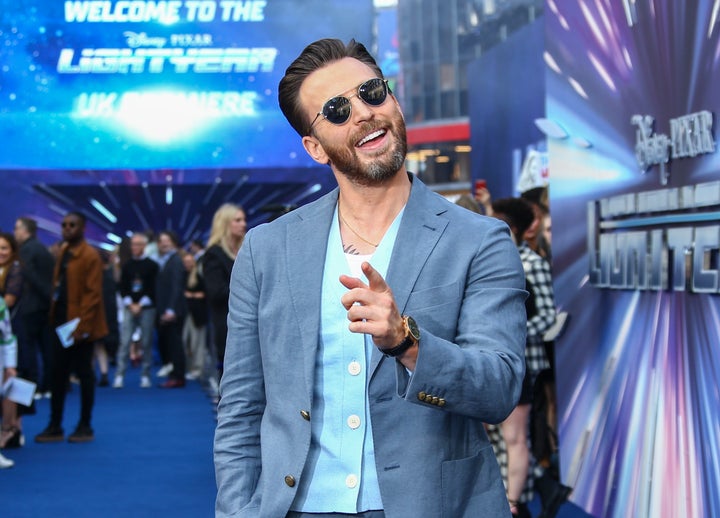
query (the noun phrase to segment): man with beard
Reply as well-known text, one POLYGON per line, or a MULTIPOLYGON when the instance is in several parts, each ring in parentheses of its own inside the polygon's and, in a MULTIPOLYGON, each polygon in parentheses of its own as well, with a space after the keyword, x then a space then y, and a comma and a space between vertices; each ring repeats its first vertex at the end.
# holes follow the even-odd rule
POLYGON ((81 443, 94 441, 94 432, 91 426, 95 381, 92 363, 95 342, 105 337, 108 333, 102 294, 103 265, 99 254, 85 239, 86 216, 78 212, 69 212, 63 219, 61 225, 63 241, 54 268, 50 321, 54 329, 73 320, 77 323, 71 335, 71 343, 62 343, 54 332, 51 360, 52 369, 51 392, 51 409, 49 425, 35 437, 35 441, 41 443, 59 442, 65 438, 62 425, 68 380, 71 372, 75 372, 80 381, 80 418, 76 428, 68 437, 68 442, 81 443))
POLYGON ((248 232, 233 269, 225 362, 214 447, 217 484, 216 516, 275 518, 355 516, 389 518, 511 516, 500 472, 482 423, 503 421, 516 405, 524 373, 525 283, 519 258, 506 225, 458 207, 431 191, 405 169, 406 137, 402 113, 376 62, 361 43, 326 39, 310 44, 289 67, 279 86, 279 105, 313 160, 330 166, 339 187, 322 198, 248 232))

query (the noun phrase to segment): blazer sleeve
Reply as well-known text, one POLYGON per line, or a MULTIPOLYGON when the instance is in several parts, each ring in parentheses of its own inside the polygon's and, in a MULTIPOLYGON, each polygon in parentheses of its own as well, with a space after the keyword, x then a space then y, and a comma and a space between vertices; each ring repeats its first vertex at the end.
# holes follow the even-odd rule
POLYGON ((254 278, 251 231, 247 237, 232 271, 230 286, 227 345, 221 387, 221 397, 218 409, 218 420, 214 442, 214 457, 217 488, 216 517, 235 516, 257 517, 258 510, 252 500, 261 474, 260 425, 266 404, 260 347, 258 321, 259 287, 254 278))
POLYGON ((418 294, 408 305, 406 312, 416 318, 421 334, 416 370, 411 375, 397 362, 398 395, 410 402, 445 411, 477 418, 487 423, 497 423, 505 419, 516 405, 519 397, 525 370, 524 354, 526 335, 526 315, 524 302, 527 295, 521 261, 504 225, 499 225, 494 222, 475 250, 459 290, 459 307, 449 301, 445 307, 435 296, 418 294), (443 322, 458 322, 455 328, 449 336, 443 322), (433 317, 440 325, 432 326, 433 317), (428 327, 423 327, 423 321, 429 322, 428 327))

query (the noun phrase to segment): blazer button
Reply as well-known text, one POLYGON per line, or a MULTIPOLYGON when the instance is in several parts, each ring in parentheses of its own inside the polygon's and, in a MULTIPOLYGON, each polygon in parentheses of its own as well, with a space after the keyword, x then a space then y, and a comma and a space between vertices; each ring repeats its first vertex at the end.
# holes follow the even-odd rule
POLYGON ((446 402, 443 398, 440 398, 438 401, 438 406, 441 407, 445 406, 446 402))
POLYGON ((307 420, 305 421, 310 421, 310 414, 309 412, 305 410, 301 410, 300 413, 303 419, 307 420))
POLYGON ((434 395, 431 399, 431 404, 436 405, 438 404, 439 400, 439 398, 435 396, 434 395))
POLYGON ((286 475, 284 478, 284 480, 287 486, 292 487, 290 488, 294 487, 296 482, 294 477, 291 475, 286 475))
POLYGON ((425 401, 426 397, 426 393, 424 392, 419 392, 418 395, 418 399, 421 401, 425 401))

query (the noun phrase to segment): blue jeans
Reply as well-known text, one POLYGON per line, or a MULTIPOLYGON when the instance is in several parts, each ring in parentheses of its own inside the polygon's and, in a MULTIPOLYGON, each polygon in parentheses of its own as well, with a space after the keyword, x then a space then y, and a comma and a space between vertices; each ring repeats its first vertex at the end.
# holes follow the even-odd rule
POLYGON ((123 376, 126 370, 133 333, 136 328, 140 326, 141 332, 141 341, 143 354, 142 365, 142 376, 150 376, 150 370, 152 362, 152 348, 156 311, 154 307, 147 307, 142 309, 138 315, 132 315, 128 308, 124 308, 123 313, 123 318, 121 330, 120 346, 116 358, 117 364, 116 375, 123 376))

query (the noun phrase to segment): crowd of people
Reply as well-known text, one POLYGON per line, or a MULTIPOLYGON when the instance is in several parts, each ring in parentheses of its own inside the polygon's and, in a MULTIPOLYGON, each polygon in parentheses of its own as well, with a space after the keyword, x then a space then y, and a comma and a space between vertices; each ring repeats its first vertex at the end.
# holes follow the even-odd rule
MULTIPOLYGON (((207 245, 197 240, 182 245, 173 231, 135 231, 110 252, 91 246, 85 238, 86 220, 82 212, 68 212, 61 221, 61 241, 47 247, 37 238, 37 220, 24 216, 17 219, 13 233, 0 232, 0 368, 3 384, 15 377, 35 383, 35 395, 27 406, 3 397, 0 443, 1 452, 25 446, 22 422, 25 415, 37 414, 35 400, 50 398, 50 413, 47 426, 33 440, 44 444, 66 440, 80 444, 94 439, 92 419, 96 387, 124 388, 128 368, 139 368, 140 387, 183 388, 189 380, 198 380, 207 386, 214 403, 218 402, 218 385, 223 366, 230 271, 247 229, 244 209, 229 202, 217 209, 207 245), (66 437, 63 425, 65 398, 73 383, 79 384, 80 413, 76 426, 66 437), (155 362, 160 369, 152 371, 155 362)), ((12 466, 14 462, 0 453, 0 468, 12 466)))
POLYGON ((543 516, 553 516, 558 506, 568 497, 570 489, 560 484, 557 463, 557 428, 555 406, 554 342, 551 330, 556 324, 558 312, 554 301, 551 268, 551 248, 552 230, 547 187, 541 186, 530 189, 517 196, 494 200, 486 186, 478 188, 474 195, 462 195, 456 203, 471 211, 500 219, 508 225, 522 262, 528 296, 526 300, 527 332, 525 354, 526 372, 518 404, 508 418, 498 425, 487 425, 488 433, 500 462, 509 500, 514 514, 521 517, 530 517, 527 504, 536 489, 545 501, 543 516))
MULTIPOLYGON (((474 214, 437 195, 406 169, 407 139, 402 111, 374 59, 362 43, 325 39, 309 44, 288 68, 279 86, 280 107, 312 159, 331 168, 339 187, 311 203, 249 232, 242 207, 226 203, 215 212, 207 246, 194 242, 182 247, 173 231, 134 234, 106 260, 84 240, 85 217, 73 211, 62 220, 62 241, 54 257, 37 242, 35 221, 20 217, 14 235, 0 234, 0 343, 5 377, 22 376, 38 383, 39 394, 51 393, 49 424, 34 440, 41 442, 64 441, 63 413, 69 378, 80 381, 81 416, 68 442, 93 441, 92 414, 96 384, 109 386, 108 363, 117 363, 111 387, 122 390, 129 364, 141 368, 140 388, 153 387, 153 344, 157 344, 163 388, 183 388, 188 379, 220 380, 214 452, 217 485, 216 516, 279 517, 296 518, 354 516, 373 518, 412 516, 529 516, 526 491, 535 475, 533 464, 552 469, 554 414, 552 396, 540 408, 538 395, 554 393, 539 381, 552 382, 552 345, 547 333, 557 319, 550 270, 550 221, 545 189, 494 201, 485 187, 463 202, 474 214)), ((32 410, 3 400, 2 448, 23 446, 22 416, 32 410)), ((569 490, 556 481, 543 495, 543 516, 550 518, 569 490)), ((13 464, 0 456, 0 468, 13 464)))

